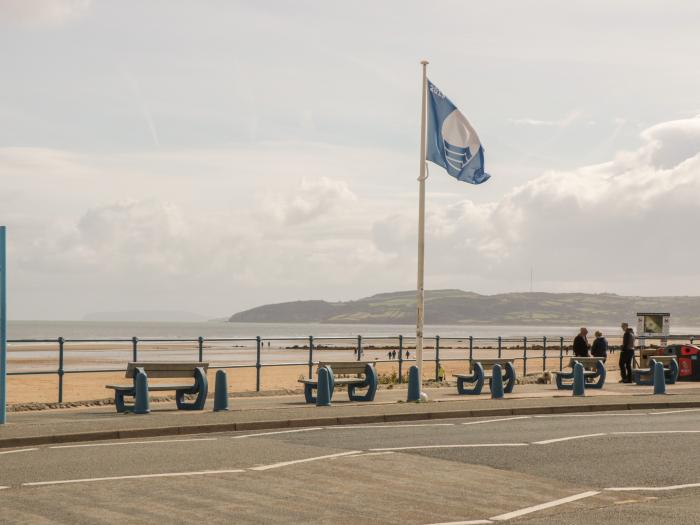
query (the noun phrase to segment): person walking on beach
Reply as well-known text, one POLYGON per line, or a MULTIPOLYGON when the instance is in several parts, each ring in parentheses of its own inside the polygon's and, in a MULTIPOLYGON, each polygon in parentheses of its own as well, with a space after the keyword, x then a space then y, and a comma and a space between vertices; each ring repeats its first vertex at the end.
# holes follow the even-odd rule
POLYGON ((606 339, 603 335, 601 331, 595 331, 595 339, 592 344, 591 351, 591 356, 600 358, 604 364, 607 358, 608 347, 608 343, 606 339))
POLYGON ((587 336, 588 330, 584 327, 582 327, 578 335, 574 338, 573 345, 573 351, 575 357, 589 357, 589 345, 587 340, 587 336))
POLYGON ((628 323, 622 323, 621 327, 623 331, 623 340, 619 360, 620 374, 621 376, 620 383, 632 383, 632 364, 634 356, 634 351, 635 339, 633 331, 629 326, 628 323))

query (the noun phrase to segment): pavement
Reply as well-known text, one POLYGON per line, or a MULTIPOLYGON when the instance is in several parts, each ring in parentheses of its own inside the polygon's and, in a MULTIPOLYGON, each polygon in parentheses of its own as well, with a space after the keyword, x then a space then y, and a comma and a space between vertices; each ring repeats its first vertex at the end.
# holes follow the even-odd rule
POLYGON ((224 432, 187 436, 113 440, 38 446, 0 451, 0 522, 11 524, 63 523, 67 524, 226 523, 377 523, 419 525, 456 525, 509 523, 548 524, 630 523, 643 524, 696 524, 700 506, 700 478, 695 467, 700 460, 700 408, 663 410, 639 410, 438 419, 418 422, 321 426, 267 431, 224 432))
POLYGON ((667 395, 652 396, 653 387, 622 384, 617 383, 612 373, 603 390, 587 390, 585 397, 574 398, 570 391, 558 391, 554 385, 517 385, 514 392, 499 400, 492 400, 487 392, 478 396, 459 396, 454 386, 425 387, 431 401, 424 403, 406 403, 406 388, 380 388, 374 403, 349 402, 344 391, 337 391, 330 408, 304 404, 303 394, 276 396, 230 397, 230 411, 213 413, 211 398, 204 411, 177 411, 173 402, 151 403, 151 413, 145 415, 119 414, 110 406, 9 413, 7 425, 0 427, 0 449, 4 448, 84 441, 195 434, 213 432, 295 428, 299 427, 381 423, 453 418, 503 416, 573 412, 686 408, 700 407, 700 384, 683 382, 667 386, 667 395))

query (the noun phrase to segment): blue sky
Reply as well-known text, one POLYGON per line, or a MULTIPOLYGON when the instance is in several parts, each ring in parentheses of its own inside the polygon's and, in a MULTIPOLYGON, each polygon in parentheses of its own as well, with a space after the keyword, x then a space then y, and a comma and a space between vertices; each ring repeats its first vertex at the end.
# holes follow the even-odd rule
POLYGON ((4 67, 0 93, 0 221, 11 227, 11 311, 15 318, 79 318, 86 312, 108 310, 180 309, 218 316, 262 303, 307 298, 345 299, 414 286, 420 83, 419 59, 430 59, 429 76, 472 121, 485 147, 490 181, 478 188, 457 182, 433 165, 428 183, 427 288, 455 287, 487 293, 528 290, 531 265, 537 290, 607 292, 643 295, 700 294, 695 264, 666 255, 680 250, 692 259, 700 255, 693 243, 699 183, 700 115, 700 39, 696 27, 700 6, 691 2, 581 2, 226 2, 43 0, 0 0, 0 58, 4 67))

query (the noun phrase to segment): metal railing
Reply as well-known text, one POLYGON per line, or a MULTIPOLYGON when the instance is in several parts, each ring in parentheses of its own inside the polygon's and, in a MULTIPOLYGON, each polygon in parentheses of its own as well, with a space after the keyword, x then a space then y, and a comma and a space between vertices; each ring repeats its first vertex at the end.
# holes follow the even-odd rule
MULTIPOLYGON (((374 357, 373 362, 395 364, 398 368, 397 382, 403 382, 405 364, 416 361, 409 353, 415 349, 415 336, 359 336, 354 337, 341 337, 329 336, 287 337, 209 338, 201 336, 194 338, 119 338, 93 339, 60 337, 53 339, 8 339, 10 358, 15 352, 14 345, 33 344, 55 344, 57 352, 57 368, 43 370, 9 371, 8 376, 57 375, 58 383, 58 403, 64 402, 64 375, 69 374, 123 372, 126 367, 114 368, 90 368, 70 369, 65 366, 66 344, 125 344, 131 352, 131 360, 138 363, 140 345, 170 343, 194 345, 192 349, 198 361, 203 362, 206 356, 206 344, 237 343, 250 344, 244 348, 254 350, 255 360, 247 363, 224 363, 209 365, 213 369, 236 369, 255 368, 255 391, 261 391, 261 370, 266 367, 307 366, 309 377, 313 377, 313 367, 320 362, 315 356, 321 350, 353 351, 353 359, 360 361, 367 351, 378 352, 397 351, 397 357, 390 359, 374 357), (302 342, 304 346, 288 346, 282 350, 304 350, 308 357, 303 361, 281 362, 264 362, 263 342, 302 342), (341 347, 323 346, 318 344, 319 341, 339 342, 345 341, 353 343, 341 347), (379 348, 367 344, 373 341, 386 343, 379 348)), ((444 337, 436 335, 424 338, 424 347, 427 354, 433 354, 433 358, 424 355, 424 362, 434 363, 434 378, 438 381, 442 363, 463 361, 470 362, 475 359, 475 352, 495 352, 498 358, 508 355, 514 362, 521 362, 523 376, 528 375, 528 363, 532 372, 534 360, 536 369, 547 370, 547 360, 556 360, 560 371, 564 366, 564 359, 572 348, 573 337, 554 336, 490 337, 444 337), (450 349, 451 357, 445 354, 450 349)), ((687 342, 691 344, 700 339, 700 335, 671 335, 664 337, 638 337, 638 346, 642 348, 654 341, 659 341, 659 346, 675 342, 687 342)), ((613 354, 620 346, 610 345, 608 350, 613 354)), ((226 348, 226 352, 240 350, 240 347, 226 348)), ((170 348, 160 351, 165 352, 175 350, 170 348)))

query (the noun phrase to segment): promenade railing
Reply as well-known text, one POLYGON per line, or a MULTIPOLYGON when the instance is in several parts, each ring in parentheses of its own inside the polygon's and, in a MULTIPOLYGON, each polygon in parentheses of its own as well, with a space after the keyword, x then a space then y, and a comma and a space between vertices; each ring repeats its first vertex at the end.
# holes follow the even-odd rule
MULTIPOLYGON (((324 336, 290 337, 266 337, 262 336, 226 338, 201 336, 194 338, 94 338, 8 339, 9 376, 57 375, 57 399, 60 404, 64 398, 64 375, 69 374, 124 372, 127 361, 137 362, 154 352, 158 353, 154 360, 174 360, 195 359, 201 362, 209 360, 211 369, 255 369, 255 391, 262 390, 261 371, 267 367, 307 367, 309 377, 313 376, 314 366, 320 362, 332 360, 322 358, 325 351, 347 352, 347 359, 370 360, 376 363, 389 363, 397 367, 396 382, 403 382, 407 367, 415 361, 415 336, 396 335, 380 336, 357 336, 350 337, 324 336), (101 353, 119 351, 124 355, 117 360, 124 363, 118 367, 102 367, 66 366, 66 354, 73 352, 92 352, 99 362, 101 353), (40 352, 45 358, 35 360, 45 362, 47 353, 56 361, 56 367, 35 369, 30 358, 21 360, 30 370, 14 370, 13 361, 30 352, 40 352), (231 362, 231 358, 243 351, 251 357, 241 362, 231 362), (279 360, 279 354, 294 353, 297 360, 279 360), (268 357, 273 350, 278 356, 277 361, 268 357), (34 345, 28 350, 19 350, 26 345, 34 345), (174 345, 161 349, 157 345, 174 345), (395 351, 397 357, 387 357, 395 351), (273 343, 283 346, 272 348, 273 343), (115 349, 108 345, 119 345, 115 349)), ((546 336, 446 337, 433 335, 424 338, 424 362, 432 363, 431 372, 437 382, 443 363, 464 362, 466 371, 470 361, 485 357, 511 358, 522 375, 549 370, 562 370, 565 365, 564 359, 571 355, 573 336, 546 336)), ((671 335, 664 337, 638 337, 638 347, 700 341, 700 335, 671 335)), ((610 345, 611 354, 619 349, 619 343, 610 345)))

